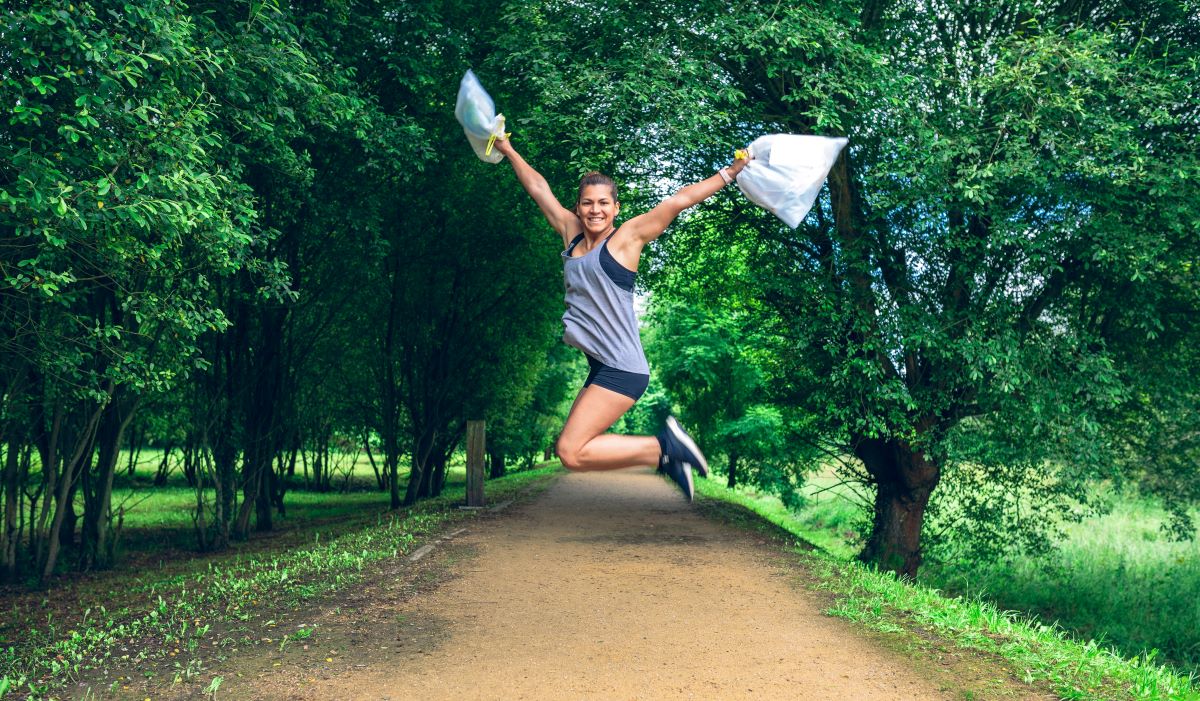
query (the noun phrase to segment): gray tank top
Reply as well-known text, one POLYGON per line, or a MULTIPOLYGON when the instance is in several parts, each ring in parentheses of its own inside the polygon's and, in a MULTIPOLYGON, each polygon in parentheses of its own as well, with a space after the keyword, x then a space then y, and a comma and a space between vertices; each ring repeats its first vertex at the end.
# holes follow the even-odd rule
POLYGON ((649 369, 641 343, 636 315, 633 306, 634 293, 617 285, 603 269, 600 255, 612 235, 601 244, 581 257, 571 257, 571 251, 581 238, 582 234, 563 252, 566 312, 563 317, 564 329, 563 341, 606 365, 622 371, 649 375, 649 369))

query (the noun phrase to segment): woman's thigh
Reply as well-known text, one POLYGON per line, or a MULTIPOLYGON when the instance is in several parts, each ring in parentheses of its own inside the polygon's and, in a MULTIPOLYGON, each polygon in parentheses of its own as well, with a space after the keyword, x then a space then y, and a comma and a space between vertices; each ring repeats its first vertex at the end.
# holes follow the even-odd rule
POLYGON ((580 448, 592 439, 608 430, 615 422, 633 406, 635 402, 633 398, 593 384, 584 388, 577 397, 568 417, 559 439, 559 444, 575 448, 580 448))

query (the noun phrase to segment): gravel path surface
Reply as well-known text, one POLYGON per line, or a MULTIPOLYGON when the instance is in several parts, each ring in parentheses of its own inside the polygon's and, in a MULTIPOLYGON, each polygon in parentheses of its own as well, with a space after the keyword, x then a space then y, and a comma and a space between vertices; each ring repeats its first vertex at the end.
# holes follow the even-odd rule
POLYGON ((382 658, 375 654, 286 689, 263 678, 257 691, 265 697, 360 699, 732 699, 960 699, 900 654, 848 623, 822 615, 818 598, 800 586, 776 544, 704 517, 663 480, 644 470, 565 475, 536 500, 471 526, 442 551, 464 553, 445 580, 378 617, 407 621, 409 632, 396 636, 399 646, 382 658))

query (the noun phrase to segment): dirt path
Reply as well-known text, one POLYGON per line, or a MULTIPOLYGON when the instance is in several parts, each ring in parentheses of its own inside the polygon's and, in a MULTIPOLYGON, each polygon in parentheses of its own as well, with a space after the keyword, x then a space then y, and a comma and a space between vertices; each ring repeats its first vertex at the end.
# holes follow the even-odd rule
MULTIPOLYGON (((565 475, 535 501, 470 524, 457 538, 441 544, 426 557, 429 575, 420 591, 384 597, 369 586, 342 616, 349 642, 318 644, 300 660, 282 655, 228 688, 229 698, 300 699, 660 699, 664 698, 869 699, 1037 698, 1038 694, 1005 682, 1002 694, 968 692, 944 660, 913 659, 851 624, 822 614, 820 598, 798 585, 792 560, 766 539, 707 518, 647 469, 613 473, 565 475)), ((330 642, 338 637, 326 621, 330 642)))

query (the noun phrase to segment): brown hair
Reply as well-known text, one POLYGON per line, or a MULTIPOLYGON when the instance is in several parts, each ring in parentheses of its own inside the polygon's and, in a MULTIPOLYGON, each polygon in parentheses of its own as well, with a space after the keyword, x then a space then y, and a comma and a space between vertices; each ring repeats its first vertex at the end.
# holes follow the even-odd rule
POLYGON ((597 171, 592 171, 585 174, 580 181, 576 203, 577 207, 582 195, 582 193, 585 187, 593 185, 603 185, 609 187, 614 203, 619 203, 619 199, 617 193, 617 187, 614 181, 609 177, 597 171))

